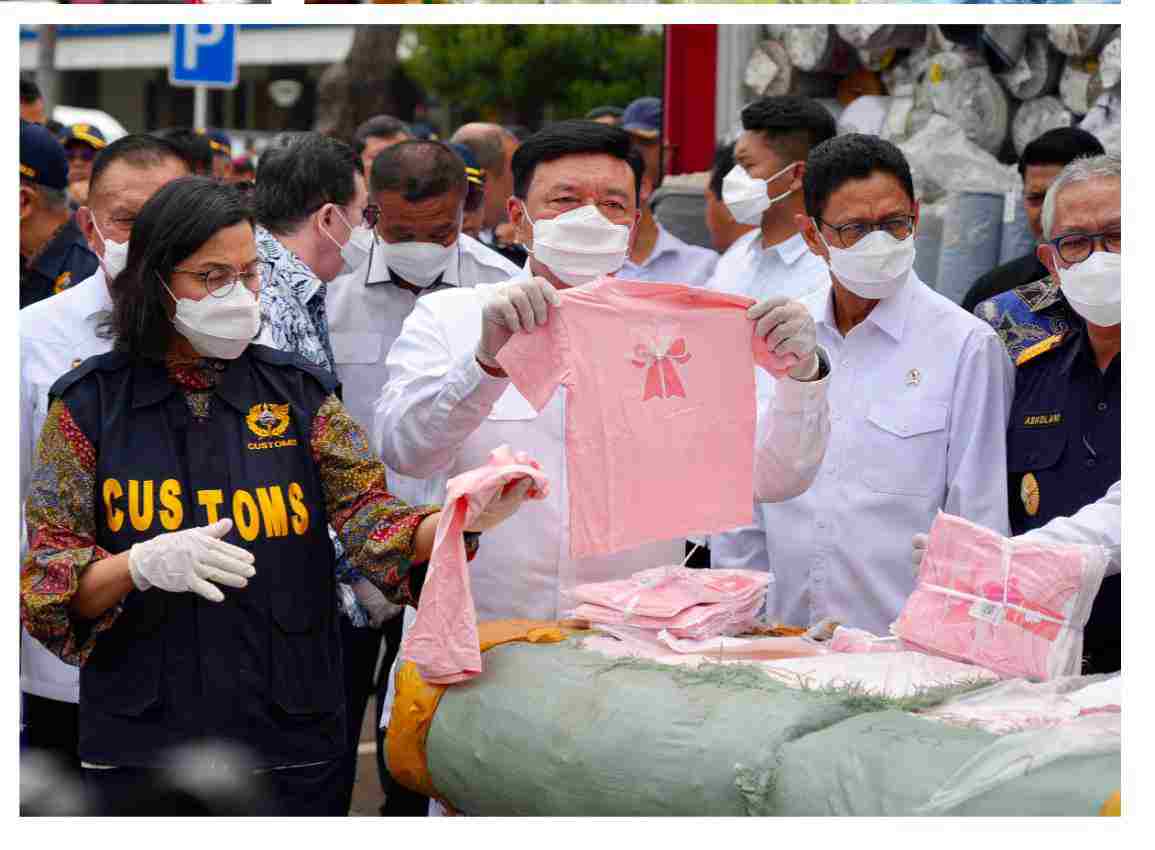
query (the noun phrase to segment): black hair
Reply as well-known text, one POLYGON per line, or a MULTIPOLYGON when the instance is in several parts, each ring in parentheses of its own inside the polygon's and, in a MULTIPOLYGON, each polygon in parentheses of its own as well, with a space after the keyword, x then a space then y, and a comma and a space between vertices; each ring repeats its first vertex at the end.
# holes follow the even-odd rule
POLYGON ((413 136, 412 131, 408 124, 395 117, 383 113, 369 118, 358 126, 353 133, 352 146, 358 157, 363 154, 368 138, 390 138, 398 135, 413 136))
POLYGON ((363 171, 360 159, 350 146, 336 139, 314 132, 293 134, 266 150, 259 161, 256 174, 254 201, 258 221, 273 234, 282 235, 291 233, 311 214, 328 202, 343 207, 354 199, 356 191, 355 176, 363 171))
POLYGON ((1062 127, 1049 130, 1028 143, 1024 148, 1018 162, 1018 169, 1020 176, 1025 178, 1025 170, 1029 165, 1052 165, 1065 166, 1077 158, 1102 155, 1105 151, 1102 145, 1094 135, 1078 127, 1062 127))
POLYGON ((797 160, 804 159, 812 148, 835 137, 837 131, 834 117, 822 104, 808 97, 792 95, 762 97, 746 105, 740 113, 743 130, 760 132, 771 148, 797 160))
POLYGON ((63 135, 65 130, 67 129, 65 125, 54 119, 47 119, 44 125, 48 131, 58 138, 63 135))
POLYGON ((723 195, 723 181, 727 173, 731 171, 735 164, 734 150, 735 146, 734 142, 728 143, 718 143, 716 147, 708 186, 715 198, 721 200, 723 195))
POLYGON ((593 108, 584 116, 586 120, 594 120, 602 117, 611 116, 617 119, 621 119, 624 115, 624 109, 620 107, 608 105, 593 108))
POLYGON ((89 184, 89 195, 93 194, 104 172, 115 162, 122 161, 137 167, 145 167, 159 164, 168 159, 174 159, 187 167, 192 171, 181 148, 166 139, 154 135, 142 134, 131 134, 122 137, 99 151, 93 162, 89 184))
POLYGON ((253 215, 243 193, 233 186, 206 177, 195 176, 177 179, 163 187, 143 206, 132 227, 126 267, 111 283, 114 308, 111 321, 116 348, 129 354, 161 361, 169 349, 174 331, 170 316, 172 298, 161 284, 169 281, 173 270, 221 230, 243 222, 253 223, 253 215))
POLYGON ((30 104, 42 98, 42 93, 37 83, 33 80, 24 76, 20 76, 19 82, 20 90, 20 102, 23 104, 30 104))
POLYGON ((640 196, 644 165, 639 154, 631 156, 632 144, 630 135, 620 128, 585 120, 566 120, 549 125, 524 141, 514 154, 512 164, 514 179, 514 196, 525 200, 537 166, 569 155, 592 154, 603 154, 626 161, 634 172, 636 197, 640 196))
POLYGON ((207 136, 197 133, 189 128, 172 128, 155 131, 154 135, 169 142, 182 152, 182 156, 191 171, 195 174, 208 176, 212 174, 213 164, 213 150, 207 136))
POLYGON ((807 215, 814 218, 821 218, 830 196, 848 181, 868 178, 872 173, 881 172, 895 177, 913 203, 915 199, 912 175, 906 158, 897 146, 877 136, 852 133, 830 139, 813 148, 806 161, 806 168, 803 180, 804 202, 807 215))
POLYGON ((383 192, 397 192, 408 202, 415 202, 443 195, 452 191, 464 198, 468 189, 464 162, 458 154, 443 142, 428 140, 409 140, 391 146, 380 153, 374 160, 370 175, 370 191, 375 194, 383 192))

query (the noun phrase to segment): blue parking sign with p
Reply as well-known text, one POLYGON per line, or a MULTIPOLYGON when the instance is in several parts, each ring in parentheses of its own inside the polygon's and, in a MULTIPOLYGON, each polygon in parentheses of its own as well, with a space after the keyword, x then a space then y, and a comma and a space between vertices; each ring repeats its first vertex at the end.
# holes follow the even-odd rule
POLYGON ((236 39, 238 25, 216 24, 187 24, 171 26, 172 48, 169 70, 169 83, 174 86, 201 86, 213 88, 234 88, 238 82, 236 39))

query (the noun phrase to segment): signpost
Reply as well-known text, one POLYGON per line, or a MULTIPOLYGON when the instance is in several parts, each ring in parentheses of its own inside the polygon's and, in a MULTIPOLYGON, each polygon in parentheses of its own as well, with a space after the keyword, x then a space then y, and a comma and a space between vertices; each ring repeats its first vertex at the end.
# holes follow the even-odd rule
POLYGON ((175 87, 194 87, 194 129, 205 129, 207 122, 207 92, 209 88, 234 89, 238 82, 237 41, 237 25, 217 24, 185 24, 171 26, 172 50, 169 67, 169 84, 175 87))

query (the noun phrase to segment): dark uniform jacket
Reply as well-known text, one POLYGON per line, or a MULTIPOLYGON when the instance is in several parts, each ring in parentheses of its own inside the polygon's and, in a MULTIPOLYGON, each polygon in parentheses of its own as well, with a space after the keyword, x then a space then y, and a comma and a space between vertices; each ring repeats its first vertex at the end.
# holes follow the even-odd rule
MULTIPOLYGON (((1121 355, 1117 356, 1105 372, 1100 372, 1081 320, 1069 331, 1051 337, 1024 351, 1017 360, 1016 387, 1007 440, 1011 532, 1017 535, 1042 526, 1055 517, 1068 516, 1103 496, 1112 484, 1121 479, 1121 355)), ((1085 673, 1107 672, 1120 669, 1120 575, 1106 578, 1094 604, 1084 635, 1085 673)))
POLYGON ((89 248, 73 217, 66 222, 29 266, 21 265, 20 308, 24 307, 58 293, 91 276, 99 268, 99 260, 89 248))
POLYGON ((335 388, 334 378, 297 358, 256 345, 226 367, 207 421, 193 419, 181 391, 168 379, 163 364, 147 364, 117 352, 91 358, 52 387, 96 451, 97 543, 108 552, 122 552, 163 532, 202 526, 222 516, 233 516, 235 527, 225 539, 254 553, 257 570, 244 592, 227 592, 222 603, 211 603, 192 593, 130 592, 117 619, 98 641, 81 671, 80 755, 85 761, 128 766, 154 766, 167 749, 208 735, 241 743, 255 751, 260 766, 300 764, 338 758, 344 745, 343 687, 335 602, 334 555, 328 534, 322 485, 310 453, 309 428, 318 409, 335 388))

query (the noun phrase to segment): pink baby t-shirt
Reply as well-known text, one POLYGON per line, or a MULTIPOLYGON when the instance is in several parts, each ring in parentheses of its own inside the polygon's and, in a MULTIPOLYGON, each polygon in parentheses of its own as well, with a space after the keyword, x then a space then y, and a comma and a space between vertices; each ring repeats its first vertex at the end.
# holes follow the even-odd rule
POLYGON ((519 391, 540 412, 560 385, 567 387, 565 437, 570 518, 570 555, 575 558, 604 555, 690 534, 720 532, 752 523, 753 475, 756 411, 754 362, 769 370, 777 365, 745 315, 750 299, 674 284, 640 282, 606 277, 560 293, 562 307, 550 310, 548 325, 513 335, 496 357, 519 391))

